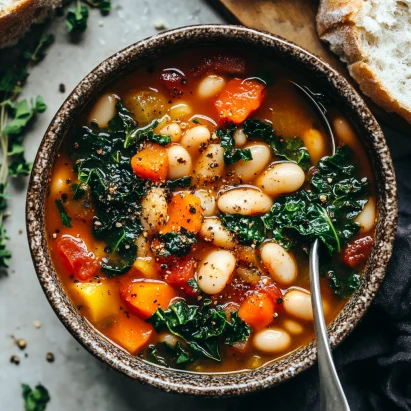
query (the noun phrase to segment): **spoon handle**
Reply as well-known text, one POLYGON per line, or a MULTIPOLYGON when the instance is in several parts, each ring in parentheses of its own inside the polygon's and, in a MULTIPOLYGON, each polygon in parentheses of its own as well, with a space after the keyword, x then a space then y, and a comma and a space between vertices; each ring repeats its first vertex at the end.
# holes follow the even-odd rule
POLYGON ((314 326, 317 344, 317 356, 319 369, 320 389, 320 411, 350 411, 350 409, 335 368, 330 348, 323 310, 320 286, 319 273, 319 240, 315 239, 310 251, 310 272, 311 296, 314 319, 314 326))

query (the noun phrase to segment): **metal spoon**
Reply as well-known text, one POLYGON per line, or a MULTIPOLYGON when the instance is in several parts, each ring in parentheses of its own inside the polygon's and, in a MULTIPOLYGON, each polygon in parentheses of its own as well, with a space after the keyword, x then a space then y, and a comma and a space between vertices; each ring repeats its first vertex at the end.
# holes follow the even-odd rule
MULTIPOLYGON (((319 276, 319 252, 320 242, 317 238, 312 245, 310 252, 310 272, 311 298, 314 320, 314 324, 317 346, 317 357, 319 370, 320 390, 320 411, 351 411, 349 406, 335 368, 331 352, 323 310, 319 276)), ((329 135, 331 146, 332 154, 334 154, 336 149, 335 139, 330 125, 326 115, 326 109, 315 99, 315 95, 307 88, 291 82, 297 89, 307 97, 316 108, 329 135)))

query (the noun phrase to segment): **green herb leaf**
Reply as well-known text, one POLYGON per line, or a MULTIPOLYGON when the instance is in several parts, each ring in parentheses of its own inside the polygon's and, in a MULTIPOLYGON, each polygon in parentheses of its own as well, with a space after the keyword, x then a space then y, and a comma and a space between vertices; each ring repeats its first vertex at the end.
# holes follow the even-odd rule
POLYGON ((40 61, 44 58, 46 54, 45 52, 46 48, 54 42, 55 38, 53 34, 46 33, 42 33, 38 43, 33 50, 27 49, 23 50, 22 57, 29 62, 33 62, 36 63, 40 61))
POLYGON ((80 199, 85 194, 87 187, 87 185, 83 183, 79 184, 78 183, 74 183, 71 185, 71 189, 73 193, 73 194, 72 198, 75 200, 80 199))
POLYGON ((244 132, 248 137, 259 138, 263 140, 272 147, 274 154, 289 161, 293 161, 300 165, 305 170, 309 168, 310 164, 310 156, 301 139, 297 137, 288 138, 284 138, 276 136, 272 125, 260 120, 246 120, 244 123, 244 132))
POLYGON ((197 243, 196 235, 187 231, 185 228, 181 228, 179 232, 171 232, 164 234, 157 235, 160 242, 160 247, 156 250, 156 254, 160 256, 165 257, 172 255, 179 256, 184 256, 188 254, 191 250, 193 245, 197 243))
POLYGON ((78 7, 69 9, 66 18, 66 27, 69 33, 73 33, 78 32, 82 33, 86 31, 88 22, 89 12, 88 7, 84 6, 80 6, 80 4, 78 1, 78 7))
POLYGON ((62 223, 65 226, 70 228, 71 226, 71 217, 69 217, 65 209, 61 200, 55 200, 55 203, 57 207, 61 217, 62 223))
POLYGON ((167 310, 163 310, 159 308, 153 316, 146 320, 153 325, 156 330, 167 329, 173 334, 185 341, 187 345, 187 349, 183 358, 180 357, 180 363, 202 358, 206 358, 221 362, 221 357, 218 344, 222 343, 231 345, 237 342, 241 342, 247 339, 251 333, 251 328, 234 313, 231 313, 229 322, 225 312, 221 306, 213 307, 210 300, 205 300, 202 306, 189 305, 184 301, 180 300, 175 303, 171 304, 167 310))
POLYGON ((50 397, 48 391, 44 386, 40 384, 36 386, 34 390, 30 388, 31 387, 25 384, 22 384, 22 394, 24 402, 25 411, 43 411, 46 409, 47 405, 50 400, 50 397))
POLYGON ((347 298, 356 290, 360 283, 361 277, 359 273, 353 272, 350 268, 343 265, 339 264, 338 269, 333 268, 326 270, 325 275, 329 278, 331 287, 334 291, 336 295, 342 298, 347 298))
POLYGON ((158 364, 162 366, 169 367, 165 359, 159 354, 158 349, 155 345, 152 344, 148 346, 148 360, 154 363, 158 364))
POLYGON ((252 155, 250 149, 240 149, 235 147, 234 134, 237 128, 233 123, 228 128, 224 129, 220 129, 215 132, 220 141, 221 146, 224 148, 224 159, 225 165, 229 165, 234 163, 240 160, 247 161, 252 160, 252 155))
POLYGON ((7 236, 6 230, 5 230, 2 222, 1 221, 0 228, 0 267, 7 268, 9 267, 9 261, 11 257, 11 253, 7 248, 7 242, 9 239, 7 236))
POLYGON ((250 245, 254 244, 258 247, 265 238, 266 231, 265 226, 261 217, 257 216, 245 216, 237 214, 225 214, 221 213, 220 216, 222 222, 225 228, 234 233, 238 237, 238 241, 242 244, 250 245))
POLYGON ((190 187, 192 183, 192 177, 190 176, 186 176, 173 180, 168 180, 166 183, 167 188, 171 189, 169 190, 174 190, 179 187, 190 187))
POLYGON ((197 281, 193 278, 192 278, 187 281, 187 285, 188 285, 192 288, 195 293, 199 295, 201 294, 201 290, 199 286, 197 281))

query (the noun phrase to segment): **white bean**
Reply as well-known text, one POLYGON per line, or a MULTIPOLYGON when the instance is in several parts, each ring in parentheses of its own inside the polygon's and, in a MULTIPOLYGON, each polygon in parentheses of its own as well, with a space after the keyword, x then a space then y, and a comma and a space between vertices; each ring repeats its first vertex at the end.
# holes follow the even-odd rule
POLYGON ((150 233, 157 231, 159 231, 166 222, 167 217, 168 205, 166 199, 166 194, 164 189, 159 187, 152 187, 147 193, 145 197, 143 198, 141 203, 142 209, 142 222, 144 229, 150 233))
POLYGON ((108 123, 116 114, 116 105, 118 100, 116 96, 112 94, 105 94, 99 98, 94 105, 91 110, 88 117, 88 122, 90 123, 93 121, 97 122, 97 123, 100 128, 104 128, 108 127, 108 123))
POLYGON ((218 247, 226 248, 227 249, 231 249, 235 247, 236 243, 234 238, 234 234, 225 228, 222 223, 220 219, 216 217, 206 218, 203 223, 199 233, 202 238, 206 241, 218 247))
POLYGON ((290 346, 291 342, 291 338, 289 334, 283 330, 276 328, 270 328, 261 330, 254 335, 253 342, 254 347, 258 350, 264 353, 270 354, 274 354, 283 352, 290 346))
POLYGON ((356 222, 360 225, 360 233, 366 233, 372 230, 375 224, 376 216, 376 203, 374 198, 370 197, 363 210, 354 220, 356 222))
POLYGON ((357 141, 355 133, 346 119, 342 117, 338 117, 333 120, 333 127, 338 140, 348 145, 352 148, 356 145, 357 141))
POLYGON ((235 258, 231 252, 224 250, 215 250, 208 254, 201 263, 199 269, 198 268, 197 281, 199 286, 202 291, 208 294, 217 294, 221 292, 229 282, 236 265, 236 261, 235 258))
POLYGON ((168 333, 163 333, 158 336, 158 342, 164 342, 173 347, 176 345, 179 340, 175 335, 168 333))
POLYGON ((173 106, 169 109, 169 113, 170 117, 173 121, 177 121, 175 120, 181 121, 186 119, 191 115, 192 111, 191 107, 188 104, 184 103, 180 103, 173 106))
POLYGON ((194 192, 195 196, 200 197, 202 211, 203 210, 204 217, 209 217, 215 215, 217 212, 217 205, 216 201, 215 194, 212 190, 201 189, 194 192))
POLYGON ((313 164, 317 164, 322 157, 326 155, 326 141, 324 137, 319 130, 315 129, 309 129, 304 132, 302 137, 304 144, 308 151, 310 155, 313 164))
POLYGON ((261 258, 264 265, 274 280, 284 285, 290 285, 296 280, 298 272, 297 265, 291 254, 278 244, 271 242, 263 244, 261 248, 261 258))
POLYGON ((231 170, 241 177, 243 182, 247 183, 251 181, 265 169, 269 162, 271 157, 271 150, 266 144, 258 144, 250 145, 246 147, 250 149, 252 156, 252 160, 246 161, 241 160, 236 163, 232 166, 231 170))
POLYGON ((173 122, 166 125, 160 129, 159 134, 162 135, 169 136, 171 137, 171 141, 175 143, 180 141, 182 134, 181 129, 179 124, 173 122))
POLYGON ((267 213, 270 210, 273 204, 273 200, 269 197, 257 189, 245 187, 243 188, 237 188, 227 191, 220 196, 217 202, 219 210, 225 213, 232 214, 250 215, 267 213))
POLYGON ((60 167, 55 170, 52 175, 50 186, 50 193, 53 197, 60 198, 63 193, 68 193, 70 190, 70 184, 67 183, 67 181, 71 182, 70 181, 72 177, 72 170, 71 166, 63 166, 65 167, 60 167))
POLYGON ((181 140, 181 145, 188 151, 192 154, 198 153, 201 147, 205 146, 209 141, 211 137, 210 131, 204 126, 197 126, 188 130, 184 135, 181 140))
POLYGON ((173 144, 167 149, 168 155, 168 161, 169 165, 168 172, 168 179, 172 180, 187 176, 191 176, 193 167, 192 160, 190 155, 181 145, 177 144, 173 144))
POLYGON ((226 81, 222 77, 215 75, 208 75, 201 80, 198 86, 197 93, 198 97, 206 99, 210 98, 218 94, 225 87, 226 81))
POLYGON ((295 289, 287 291, 283 298, 283 305, 285 312, 294 317, 307 321, 313 321, 313 313, 311 303, 311 297, 309 292, 295 289))
POLYGON ((197 161, 194 174, 196 175, 198 180, 203 183, 209 182, 213 182, 223 175, 224 167, 224 150, 222 146, 218 144, 212 144, 202 153, 197 161))
POLYGON ((233 136, 235 143, 235 144, 237 147, 241 147, 245 145, 247 141, 247 137, 242 128, 237 128, 233 136))
POLYGON ((284 162, 278 163, 271 167, 256 179, 256 185, 262 189, 268 195, 272 196, 294 192, 302 186, 305 180, 305 175, 301 167, 294 163, 290 162, 284 162))
POLYGON ((283 326, 290 334, 297 335, 301 335, 304 331, 304 327, 299 323, 298 322, 291 319, 287 319, 283 321, 283 326))

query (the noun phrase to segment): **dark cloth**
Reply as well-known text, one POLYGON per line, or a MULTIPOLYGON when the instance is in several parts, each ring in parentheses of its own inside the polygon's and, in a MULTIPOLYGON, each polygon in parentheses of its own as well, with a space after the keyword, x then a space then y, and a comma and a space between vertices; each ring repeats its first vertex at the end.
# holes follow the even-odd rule
MULTIPOLYGON (((394 161, 396 171, 399 194, 399 227, 393 254, 386 276, 376 297, 365 316, 353 332, 333 353, 338 372, 352 411, 391 411, 404 410, 411 411, 411 155, 394 161)), ((255 410, 257 404, 267 410, 284 411, 310 411, 319 410, 319 397, 318 370, 316 365, 290 381, 271 389, 244 397, 228 400, 227 410, 255 410)))

